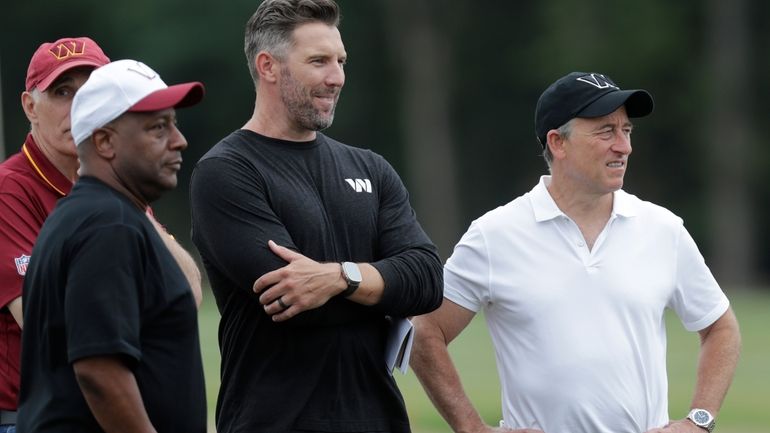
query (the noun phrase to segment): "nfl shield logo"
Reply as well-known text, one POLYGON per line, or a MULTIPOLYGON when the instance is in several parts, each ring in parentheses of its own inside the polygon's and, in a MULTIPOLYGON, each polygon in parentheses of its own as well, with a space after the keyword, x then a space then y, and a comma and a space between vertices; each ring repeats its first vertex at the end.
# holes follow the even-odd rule
POLYGON ((22 276, 25 276, 30 259, 30 256, 24 255, 14 259, 16 266, 18 274, 22 276))

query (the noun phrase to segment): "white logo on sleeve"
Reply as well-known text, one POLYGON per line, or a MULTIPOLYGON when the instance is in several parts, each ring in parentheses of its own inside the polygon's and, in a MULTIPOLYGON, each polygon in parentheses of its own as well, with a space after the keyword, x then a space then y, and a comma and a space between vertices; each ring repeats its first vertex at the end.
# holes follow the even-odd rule
POLYGON ((14 258, 15 263, 18 274, 22 276, 25 276, 29 264, 30 258, 31 257, 27 255, 23 255, 17 258, 14 258))
POLYGON ((369 179, 356 179, 346 178, 345 180, 351 187, 356 192, 363 192, 372 193, 372 188, 371 183, 369 179))

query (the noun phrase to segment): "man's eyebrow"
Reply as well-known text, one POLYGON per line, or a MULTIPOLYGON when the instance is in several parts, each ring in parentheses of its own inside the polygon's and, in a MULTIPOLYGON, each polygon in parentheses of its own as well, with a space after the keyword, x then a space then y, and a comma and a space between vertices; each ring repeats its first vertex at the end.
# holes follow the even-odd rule
POLYGON ((73 77, 67 74, 63 74, 55 80, 48 86, 50 87, 48 88, 75 81, 73 77))
MULTIPOLYGON (((616 124, 611 122, 607 122, 609 123, 602 124, 596 127, 594 130, 597 131, 608 128, 615 128, 616 124)), ((622 124, 621 127, 629 127, 633 128, 635 126, 634 125, 631 121, 627 121, 622 124)))

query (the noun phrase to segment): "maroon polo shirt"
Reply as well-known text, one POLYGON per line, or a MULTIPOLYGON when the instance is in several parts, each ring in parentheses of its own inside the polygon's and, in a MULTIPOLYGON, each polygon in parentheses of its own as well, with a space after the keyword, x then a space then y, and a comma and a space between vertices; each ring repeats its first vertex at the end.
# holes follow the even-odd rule
POLYGON ((69 193, 73 183, 63 175, 41 152, 31 135, 28 135, 20 152, 16 153, 0 164, 0 409, 16 411, 18 398, 21 330, 6 306, 22 294, 22 283, 34 243, 45 220, 52 211, 58 199, 69 193))

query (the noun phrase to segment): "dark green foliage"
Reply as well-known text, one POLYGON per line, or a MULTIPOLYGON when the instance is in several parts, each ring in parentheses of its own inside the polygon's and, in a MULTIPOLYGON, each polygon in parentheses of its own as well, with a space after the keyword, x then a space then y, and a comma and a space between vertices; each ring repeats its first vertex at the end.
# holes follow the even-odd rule
MULTIPOLYGON (((713 95, 724 90, 707 72, 711 52, 709 3, 695 0, 678 1, 615 2, 552 0, 536 2, 478 0, 473 2, 424 0, 405 3, 387 20, 388 0, 340 0, 343 16, 341 29, 349 56, 346 85, 330 135, 350 144, 370 148, 390 159, 411 189, 410 163, 422 170, 445 170, 430 161, 409 161, 406 147, 421 145, 406 141, 402 100, 404 60, 398 56, 399 44, 399 23, 420 9, 440 35, 440 45, 447 53, 447 94, 460 209, 454 238, 458 239, 472 219, 528 190, 546 170, 533 131, 533 109, 540 91, 552 81, 570 70, 594 70, 609 74, 621 86, 647 88, 656 97, 656 113, 635 123, 634 150, 625 188, 643 198, 666 206, 682 217, 709 261, 723 251, 713 241, 711 180, 719 180, 720 168, 708 164, 707 110, 713 95)), ((198 79, 207 85, 207 97, 203 104, 180 113, 181 128, 190 142, 178 188, 154 206, 160 218, 188 245, 187 182, 195 161, 222 136, 243 125, 251 113, 254 95, 243 54, 243 26, 259 1, 141 0, 104 2, 81 0, 66 3, 36 0, 14 0, 5 6, 1 22, 0 64, 2 74, 3 134, 6 155, 17 151, 29 126, 18 103, 28 61, 37 44, 64 36, 89 35, 98 41, 112 59, 137 58, 157 69, 168 83, 198 79)), ((770 93, 768 43, 770 35, 763 21, 770 11, 765 1, 745 0, 748 53, 748 92, 743 101, 748 108, 749 143, 741 146, 747 174, 745 184, 754 214, 754 245, 749 282, 765 282, 770 274, 770 228, 761 222, 770 218, 770 151, 759 126, 770 114, 764 99, 770 93)), ((420 210, 442 214, 443 209, 420 210)))

